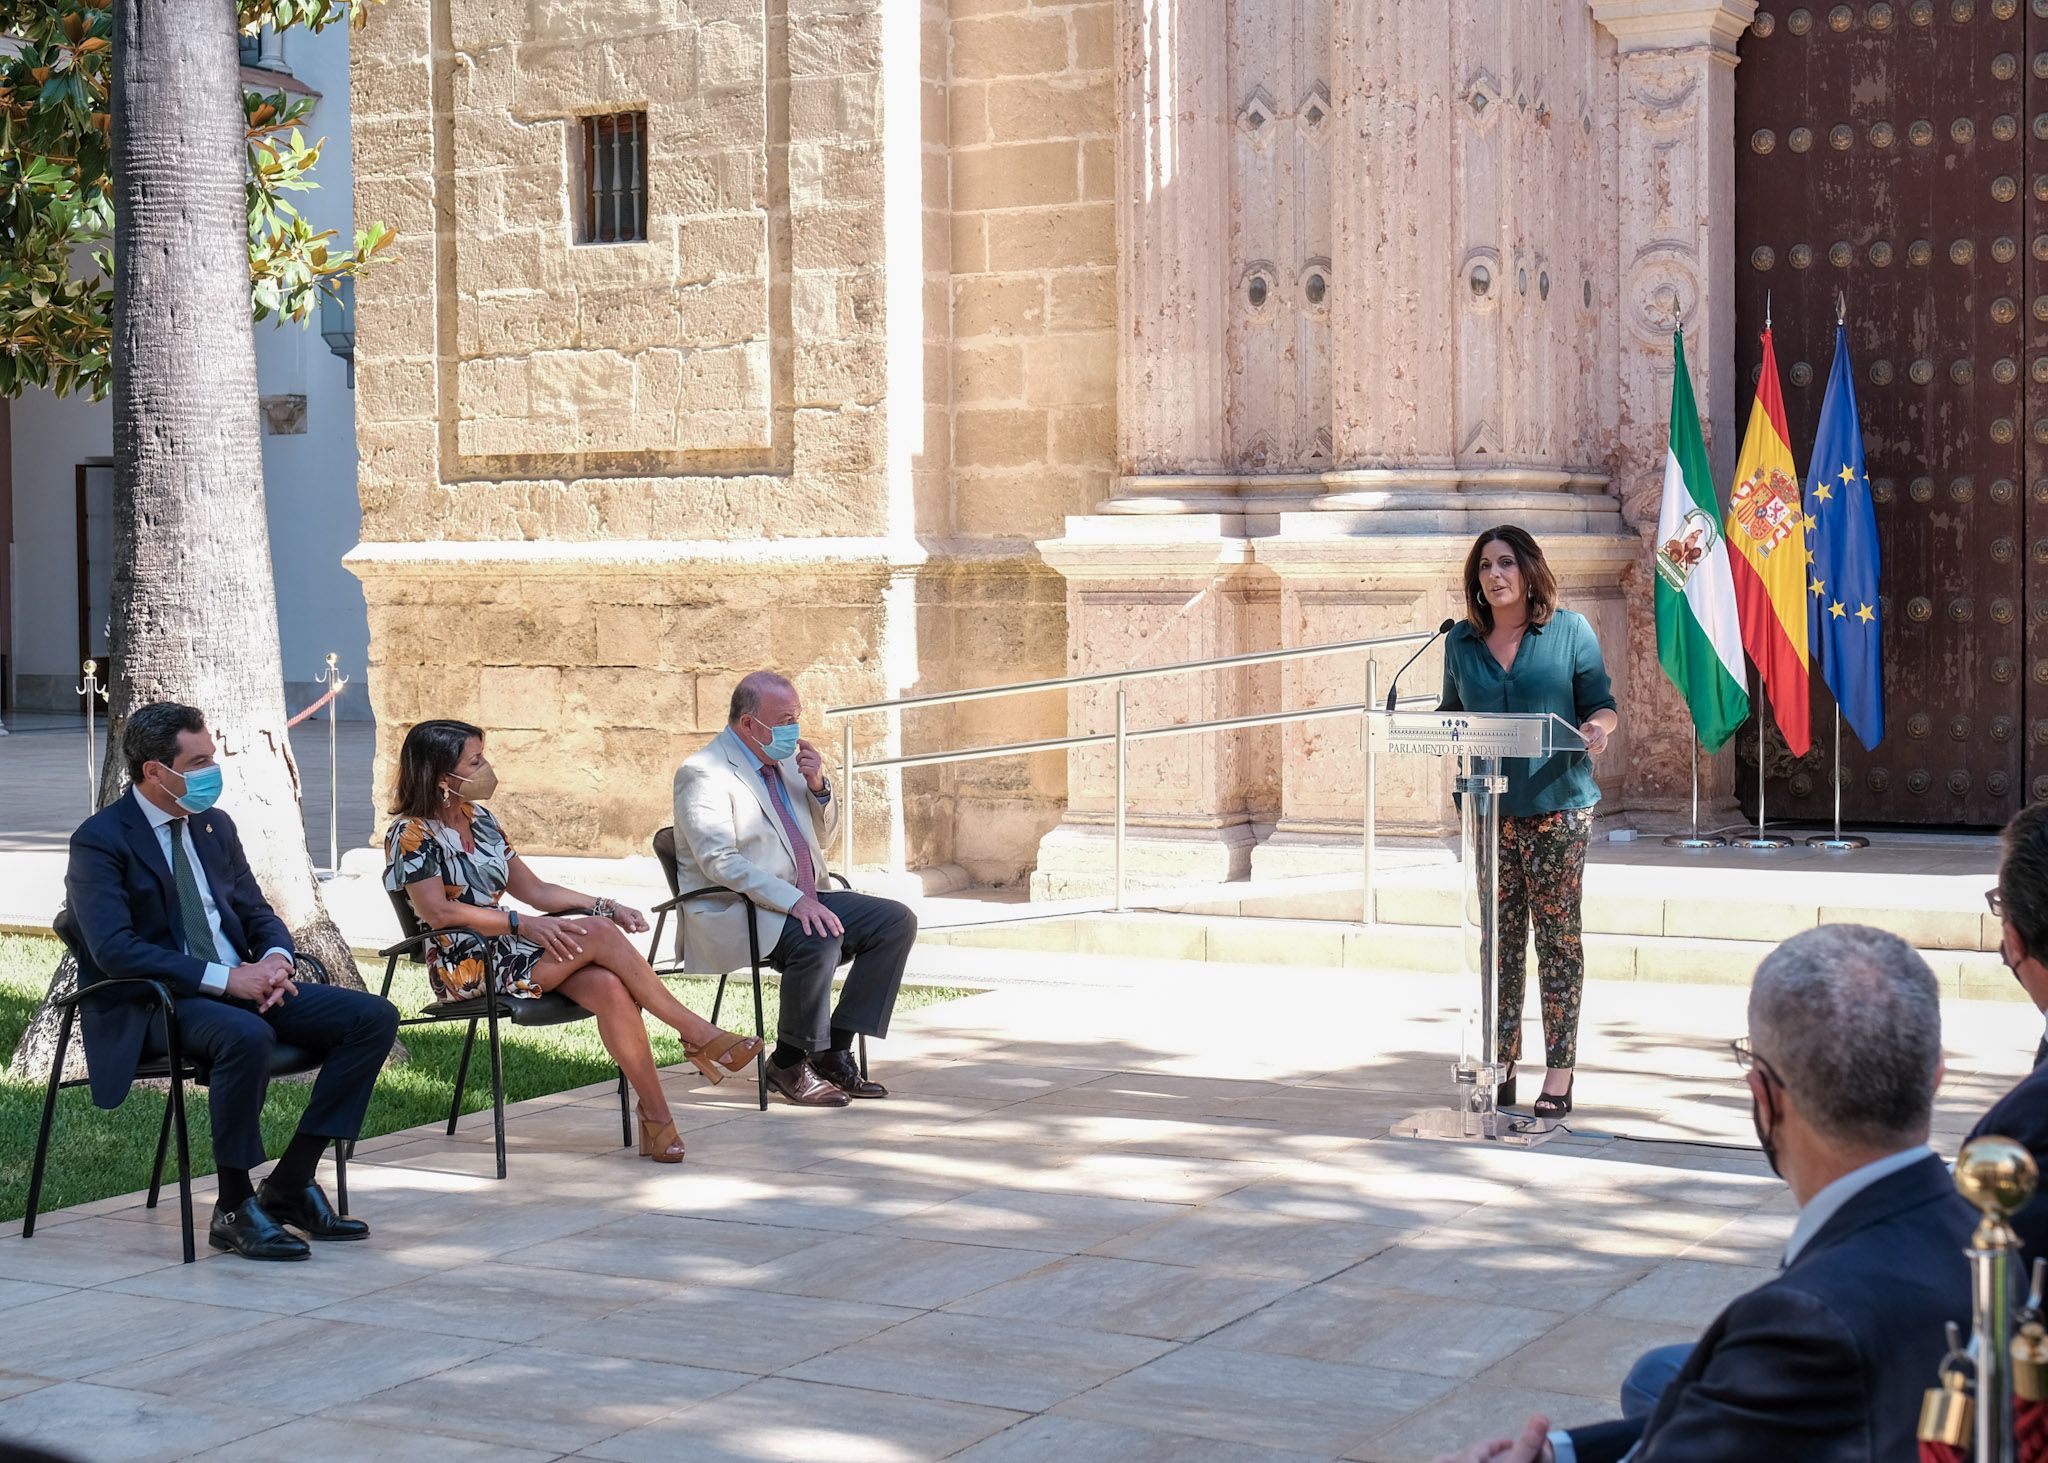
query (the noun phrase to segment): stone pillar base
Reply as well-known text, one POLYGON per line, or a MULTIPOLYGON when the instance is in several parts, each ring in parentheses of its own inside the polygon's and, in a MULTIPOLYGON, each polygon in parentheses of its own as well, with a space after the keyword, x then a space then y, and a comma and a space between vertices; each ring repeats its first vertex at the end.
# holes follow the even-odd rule
MULTIPOLYGON (((1127 826, 1125 845, 1125 890, 1198 887, 1244 880, 1251 875, 1256 834, 1251 824, 1241 823, 1226 827, 1175 829, 1155 825, 1127 826)), ((1106 897, 1114 892, 1114 827, 1068 821, 1040 841, 1038 866, 1030 881, 1033 900, 1106 897)))

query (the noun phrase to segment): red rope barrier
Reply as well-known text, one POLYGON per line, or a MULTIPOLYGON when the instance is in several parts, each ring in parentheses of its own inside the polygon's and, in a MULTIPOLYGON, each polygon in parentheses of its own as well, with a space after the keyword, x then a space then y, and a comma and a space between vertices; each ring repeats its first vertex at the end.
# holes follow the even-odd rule
POLYGON ((307 720, 335 699, 341 688, 337 687, 330 690, 319 699, 291 718, 287 723, 287 728, 295 726, 307 720))

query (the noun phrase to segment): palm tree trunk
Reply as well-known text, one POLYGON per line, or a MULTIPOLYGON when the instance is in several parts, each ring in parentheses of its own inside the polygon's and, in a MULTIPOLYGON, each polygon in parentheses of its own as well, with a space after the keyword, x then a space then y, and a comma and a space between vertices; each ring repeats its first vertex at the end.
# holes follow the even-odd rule
MULTIPOLYGON (((159 699, 190 703, 204 712, 226 771, 223 805, 234 818, 259 884, 301 949, 319 958, 338 982, 362 986, 348 947, 324 908, 304 841, 298 775, 288 742, 260 445, 258 391, 251 317, 244 126, 234 0, 114 0, 112 126, 116 225, 112 353, 115 533, 108 775, 101 779, 102 804, 126 793, 116 745, 129 711, 159 699)), ((55 1037, 45 1000, 15 1053, 16 1075, 46 1075, 55 1037)), ((52 994, 70 988, 69 961, 53 979, 52 994)))

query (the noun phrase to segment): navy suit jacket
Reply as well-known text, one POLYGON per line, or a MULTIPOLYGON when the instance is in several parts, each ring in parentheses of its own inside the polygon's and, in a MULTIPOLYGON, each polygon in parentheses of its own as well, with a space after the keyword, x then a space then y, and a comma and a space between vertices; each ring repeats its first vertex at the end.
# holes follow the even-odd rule
POLYGON ((1945 1322, 1971 1323, 1970 1276, 1963 1254, 1978 1215, 1957 1194, 1946 1165, 1932 1155, 1861 1190, 1827 1221, 1780 1276, 1734 1300, 1711 1325, 1646 1422, 1610 1422, 1570 1431, 1580 1463, 1613 1463, 1640 1441, 1633 1463, 1765 1463, 1916 1463, 1915 1433, 1921 1401, 1946 1351, 1945 1322))
MULTIPOLYGON (((2044 1170, 2048 1170, 2048 1064, 2039 1066, 1996 1103, 1971 1132, 1970 1139, 1991 1134, 2006 1137, 2025 1146, 2044 1170)), ((2035 1259, 2048 1255, 2048 1194, 2038 1187, 2033 1200, 2011 1221, 2023 1244, 2024 1275, 2030 1275, 2035 1259)))
MULTIPOLYGON (((162 981, 177 999, 206 995, 200 982, 218 953, 186 950, 172 874, 156 835, 131 791, 91 816, 71 836, 65 882, 67 903, 90 958, 80 960, 79 981, 83 989, 103 978, 144 977, 162 981)), ((189 818, 185 830, 219 914, 223 935, 246 962, 256 950, 295 949, 288 929, 267 904, 253 876, 231 818, 217 809, 189 818)), ((139 1002, 109 997, 79 1003, 92 1098, 102 1108, 117 1107, 131 1087, 153 1014, 139 1002)))

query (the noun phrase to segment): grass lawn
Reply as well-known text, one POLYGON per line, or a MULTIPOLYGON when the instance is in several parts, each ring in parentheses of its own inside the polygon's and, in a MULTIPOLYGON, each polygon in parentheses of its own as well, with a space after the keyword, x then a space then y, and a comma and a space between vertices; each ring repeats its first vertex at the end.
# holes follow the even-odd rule
MULTIPOLYGON (((109 1112, 94 1107, 85 1088, 66 1089, 60 1096, 40 1207, 44 1212, 146 1188, 168 1093, 160 1086, 138 1085, 119 1109, 109 1112)), ((450 1023, 401 1030, 410 1061, 390 1066, 381 1076, 367 1113, 364 1138, 446 1119, 466 1024, 450 1023)), ((598 1039, 594 1021, 540 1028, 503 1027, 505 1097, 511 1102, 615 1078, 616 1070, 598 1039)), ((10 1057, 59 962, 61 947, 54 938, 0 935, 0 1061, 10 1057)), ((0 1222, 22 1216, 45 1085, 0 1076, 0 1222)), ((263 1127, 267 1152, 276 1156, 294 1131, 310 1094, 309 1080, 275 1083, 264 1108, 263 1127)), ((203 1089, 187 1089, 194 1173, 212 1173, 209 1118, 203 1089)), ((429 995, 423 967, 400 964, 392 996, 404 1014, 416 1014, 429 995)), ((464 1096, 465 1113, 489 1108, 489 1063, 481 1030, 464 1096)), ((751 988, 742 980, 729 984, 721 1020, 728 1030, 751 1031, 751 988)), ((681 1001, 708 1016, 716 981, 679 977, 669 983, 681 1001)), ((898 1000, 898 1013, 959 997, 962 990, 905 985, 898 1000)), ((668 1028, 650 1024, 656 1061, 664 1066, 685 1062, 680 1042, 668 1028)), ((764 983, 766 1030, 775 1030, 779 991, 773 983, 764 983)), ((383 977, 381 965, 363 971, 372 990, 383 977)), ((598 1113, 595 1123, 615 1122, 598 1113)))

